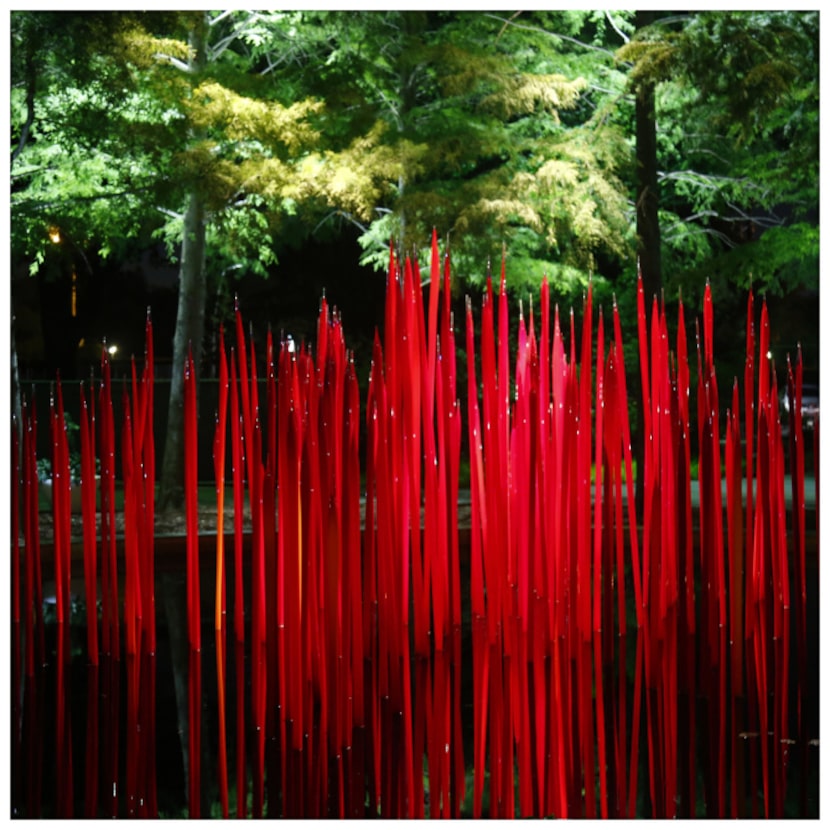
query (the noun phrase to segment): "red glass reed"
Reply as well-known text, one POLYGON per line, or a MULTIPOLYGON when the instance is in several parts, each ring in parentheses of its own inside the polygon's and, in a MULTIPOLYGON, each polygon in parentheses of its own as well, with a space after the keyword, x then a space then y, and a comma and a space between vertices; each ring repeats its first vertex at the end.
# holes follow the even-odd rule
POLYGON ((187 535, 186 562, 186 585, 189 655, 188 676, 188 807, 190 818, 200 818, 201 774, 201 619, 199 557, 198 542, 198 474, 197 435, 196 380, 192 354, 189 350, 184 369, 184 467, 185 511, 187 535))
POLYGON ((484 778, 484 761, 486 750, 486 729, 485 725, 487 677, 486 645, 483 543, 488 527, 484 485, 483 448, 475 362, 474 327, 471 304, 468 296, 466 303, 466 344, 468 387, 468 437, 470 460, 471 515, 470 567, 471 577, 471 614, 473 654, 473 709, 475 721, 474 736, 474 773, 473 818, 481 818, 484 778))
POLYGON ((96 667, 99 661, 98 650, 97 597, 98 593, 97 578, 96 489, 97 489, 94 440, 95 428, 94 410, 88 404, 83 382, 80 386, 80 405, 81 411, 80 422, 82 497, 83 534, 84 544, 84 574, 85 592, 87 599, 87 651, 89 664, 96 667))
MULTIPOLYGON (((249 490, 249 505, 253 521, 255 507, 250 498, 254 473, 253 466, 256 462, 253 450, 253 428, 250 405, 247 353, 241 315, 238 303, 235 299, 236 354, 238 367, 238 395, 241 414, 241 425, 238 439, 241 449, 240 460, 244 467, 239 470, 240 492, 240 499, 244 499, 244 491, 242 481, 247 481, 249 490)), ((247 787, 244 778, 244 756, 237 762, 243 766, 238 767, 237 816, 245 815, 246 807, 245 795, 247 787)), ((244 650, 242 646, 244 634, 238 630, 237 635, 237 662, 238 670, 244 671, 244 650)), ((237 737, 238 744, 237 751, 239 759, 240 746, 244 746, 244 720, 240 720, 238 724, 237 737)), ((238 675, 238 701, 244 700, 244 680, 238 675)), ((240 568, 237 583, 237 598, 241 602, 243 589, 240 568)), ((242 510, 237 510, 237 521, 242 522, 242 510)), ((243 718, 244 708, 239 708, 237 718, 243 718)), ((244 612, 240 604, 237 613, 241 616, 244 612)), ((253 650, 254 637, 252 632, 251 641, 253 650)), ((238 702, 238 708, 245 705, 238 702)), ((241 538, 239 552, 241 557, 241 538)))
MULTIPOLYGON (((671 345, 665 303, 653 297, 650 316, 638 281, 637 316, 645 445, 643 523, 637 525, 623 343, 616 304, 610 341, 588 285, 579 335, 571 312, 569 347, 543 282, 539 315, 519 309, 516 354, 511 356, 504 261, 497 297, 488 278, 477 339, 470 301, 466 308, 467 404, 471 508, 469 588, 460 586, 457 502, 461 436, 448 258, 442 263, 433 233, 429 279, 422 283, 418 262, 391 255, 383 337, 376 338, 366 406, 366 501, 363 531, 360 526, 360 400, 339 314, 321 300, 315 352, 266 339, 266 405, 260 406, 253 336, 245 343, 239 307, 229 368, 222 341, 214 455, 218 514, 214 614, 219 710, 219 790, 223 815, 230 813, 227 776, 224 492, 228 394, 234 495, 234 621, 236 696, 237 816, 246 815, 246 680, 251 677, 253 815, 272 815, 362 817, 366 811, 386 817, 424 817, 427 781, 430 817, 458 817, 465 784, 461 715, 461 597, 470 590, 473 692, 473 815, 483 815, 485 779, 489 778, 489 816, 635 816, 641 757, 653 816, 695 815, 697 774, 701 773, 708 816, 783 815, 795 740, 805 743, 802 709, 807 691, 807 630, 801 355, 787 370, 793 510, 788 527, 784 487, 785 459, 766 305, 761 308, 757 366, 752 295, 749 299, 743 397, 736 381, 722 431, 714 352, 712 288, 705 286, 698 340, 699 539, 692 535, 690 383, 683 304, 678 303, 676 346, 671 345), (245 655, 243 524, 246 480, 251 518, 251 639, 245 655), (630 587, 637 630, 632 676, 628 667, 630 587)), ((102 613, 99 643, 94 601, 87 604, 89 678, 84 809, 90 817, 99 813, 98 775, 104 783, 103 813, 117 815, 120 730, 125 728, 125 815, 155 816, 154 484, 152 331, 148 314, 145 370, 139 378, 134 361, 119 445, 124 492, 124 602, 120 609, 114 523, 115 442, 109 366, 105 352, 96 413, 81 392, 85 590, 95 598, 100 558, 102 613), (96 541, 95 434, 101 457, 100 556, 96 541), (124 635, 126 696, 123 713, 119 691, 121 630, 124 635), (98 662, 101 666, 101 747, 98 755, 98 662)), ((26 771, 25 814, 38 815, 44 665, 34 410, 23 407, 23 442, 13 445, 13 511, 22 503, 22 527, 13 522, 13 684, 23 689, 15 751, 26 771)), ((58 814, 73 811, 68 626, 71 548, 68 453, 60 383, 50 405, 56 610, 58 619, 55 748, 58 814)), ((188 799, 191 816, 200 814, 201 697, 196 380, 190 355, 185 374, 189 723, 188 799)))
POLYGON ((730 667, 730 705, 729 720, 732 725, 730 737, 730 815, 737 819, 740 810, 739 785, 741 774, 738 762, 739 748, 737 722, 739 707, 738 696, 742 689, 742 613, 743 527, 741 457, 741 435, 739 415, 739 393, 737 378, 733 385, 732 406, 727 412, 725 446, 727 512, 727 527, 730 607, 729 612, 730 631, 729 635, 730 667))
POLYGON ((678 713, 678 727, 679 776, 686 772, 680 785, 682 815, 692 817, 696 815, 697 786, 696 741, 696 650, 695 559, 691 484, 690 375, 684 305, 681 297, 678 302, 676 391, 678 436, 677 473, 678 497, 678 545, 679 549, 678 576, 683 586, 679 596, 679 679, 681 698, 686 695, 686 713, 678 713))
MULTIPOLYGON (((755 684, 755 665, 752 633, 754 629, 752 622, 755 607, 754 592, 754 564, 756 560, 754 546, 755 506, 755 434, 756 430, 755 375, 755 314, 753 293, 750 288, 747 305, 746 332, 746 352, 744 379, 745 467, 746 494, 745 545, 744 559, 745 567, 744 645, 747 694, 746 705, 745 735, 758 734, 757 719, 757 701, 752 691, 755 684)), ((758 813, 756 794, 758 790, 758 757, 757 746, 753 746, 747 751, 750 780, 748 788, 751 817, 757 817, 758 813)))
POLYGON ((23 618, 25 642, 22 739, 26 757, 24 761, 25 777, 25 816, 38 817, 41 813, 41 793, 43 738, 40 728, 43 712, 44 650, 43 610, 39 531, 39 499, 36 451, 37 441, 37 426, 36 407, 33 395, 30 407, 24 397, 22 402, 24 477, 24 505, 25 581, 23 618))
POLYGON ((156 654, 157 646, 155 600, 155 450, 154 427, 154 383, 155 379, 153 331, 150 311, 148 307, 145 325, 145 357, 140 386, 142 434, 140 445, 142 479, 139 485, 139 498, 141 505, 141 538, 140 574, 142 606, 141 669, 141 686, 139 694, 139 719, 141 726, 141 765, 139 773, 139 817, 154 818, 158 816, 158 802, 156 764, 156 654))
POLYGON ((758 725, 757 733, 760 746, 764 816, 770 816, 769 747, 769 705, 768 688, 771 666, 768 646, 769 632, 768 619, 770 607, 770 568, 769 505, 767 497, 769 489, 769 473, 770 419, 769 402, 770 376, 769 344, 770 337, 767 307, 764 301, 761 312, 759 348, 757 427, 758 444, 756 484, 757 488, 757 500, 755 505, 754 554, 752 569, 754 608, 752 638, 757 697, 758 725))
POLYGON ((218 771, 221 809, 223 818, 228 818, 229 813, 228 796, 228 777, 225 680, 227 635, 225 626, 226 610, 226 580, 224 516, 225 473, 227 424, 228 372, 223 329, 220 325, 219 338, 219 396, 213 447, 216 488, 217 516, 214 627, 216 643, 217 697, 219 735, 218 740, 219 767, 218 771))
POLYGON ((99 677, 97 585, 97 562, 96 503, 97 481, 95 462, 95 431, 94 396, 88 406, 83 383, 80 386, 80 402, 81 406, 80 433, 82 460, 82 506, 84 561, 84 577, 87 617, 87 657, 88 661, 87 682, 87 709, 86 734, 84 815, 89 818, 98 816, 99 742, 99 716, 98 707, 99 677))
POLYGON ((56 610, 56 708, 55 753, 57 789, 56 796, 56 812, 59 817, 70 818, 73 813, 73 779, 70 696, 71 690, 69 681, 71 654, 69 639, 69 628, 71 608, 70 581, 71 534, 70 515, 71 505, 68 444, 65 424, 61 382, 58 376, 56 392, 51 400, 52 477, 52 506, 54 534, 56 610))
MULTIPOLYGON (((797 630, 796 639, 796 735, 800 746, 801 774, 806 777, 805 760, 805 751, 807 740, 803 713, 807 683, 807 590, 805 533, 806 525, 804 482, 805 465, 802 410, 802 395, 803 373, 801 349, 799 345, 794 372, 788 356, 787 365, 787 399, 790 416, 789 431, 789 466, 791 478, 792 526, 796 584, 794 594, 794 606, 797 630)), ((802 808, 806 784, 802 784, 801 792, 802 808)))
POLYGON ((293 729, 295 717, 299 720, 300 690, 299 649, 298 627, 300 583, 300 531, 299 476, 296 433, 299 429, 300 411, 292 406, 293 397, 299 393, 296 377, 296 357, 284 344, 280 354, 279 385, 278 485, 280 496, 278 542, 278 582, 279 590, 277 607, 278 641, 281 752, 286 761, 282 767, 283 813, 287 815, 294 815, 296 789, 289 784, 288 776, 295 768, 287 762, 290 757, 294 760, 301 747, 301 731, 293 729))
POLYGON ((118 591, 118 576, 116 556, 115 499, 116 464, 114 419, 112 405, 111 370, 106 347, 102 351, 98 412, 100 433, 101 489, 101 530, 100 534, 101 554, 102 613, 101 654, 103 661, 102 698, 105 702, 102 755, 104 809, 107 816, 118 816, 118 784, 120 717, 120 661, 121 657, 118 591))
POLYGON ((231 346, 230 363, 230 399, 231 451, 234 515, 234 653, 236 688, 236 774, 237 818, 244 818, 247 810, 247 785, 245 739, 245 636, 243 562, 244 500, 244 454, 239 406, 240 391, 238 383, 234 348, 231 346))
MULTIPOLYGON (((260 819, 263 815, 264 803, 266 668, 265 603, 264 526, 262 498, 263 483, 262 450, 262 437, 258 398, 256 363, 253 337, 250 341, 250 439, 248 443, 249 501, 251 508, 252 531, 251 634, 251 710, 256 741, 255 746, 253 770, 253 816, 260 819)), ((238 342, 238 354, 244 354, 244 342, 238 342)))
MULTIPOLYGON (((152 326, 148 309, 145 327, 145 363, 140 378, 132 360, 132 416, 131 421, 132 441, 127 444, 133 455, 131 487, 125 482, 125 535, 134 537, 135 564, 126 563, 133 596, 130 600, 135 618, 135 666, 132 690, 128 692, 136 698, 134 718, 136 723, 134 789, 135 815, 145 818, 157 816, 155 760, 155 625, 154 574, 154 533, 155 473, 152 425, 153 417, 153 355, 152 326), (127 512, 126 507, 131 501, 133 508, 127 512), (127 525, 128 513, 133 521, 127 525)), ((129 409, 129 401, 125 401, 125 414, 129 409)))
POLYGON ((267 441, 263 487, 263 518, 265 569, 265 600, 266 628, 269 633, 266 643, 266 773, 267 797, 270 815, 277 815, 280 799, 279 782, 281 778, 278 734, 280 701, 279 697, 277 639, 275 635, 277 615, 277 596, 276 505, 277 495, 276 490, 277 404, 276 371, 273 336, 269 325, 266 344, 266 407, 264 419, 267 441))
MULTIPOLYGON (((125 567, 124 590, 124 626, 126 673, 126 761, 125 791, 127 817, 136 817, 138 804, 137 784, 139 747, 138 704, 140 676, 140 664, 138 658, 140 646, 141 604, 139 573, 139 523, 137 497, 137 488, 139 475, 133 450, 133 427, 130 409, 130 402, 125 387, 123 395, 124 422, 122 432, 122 473, 124 484, 124 525, 125 529, 124 550, 125 567)), ((132 367, 135 378, 134 361, 132 367)))

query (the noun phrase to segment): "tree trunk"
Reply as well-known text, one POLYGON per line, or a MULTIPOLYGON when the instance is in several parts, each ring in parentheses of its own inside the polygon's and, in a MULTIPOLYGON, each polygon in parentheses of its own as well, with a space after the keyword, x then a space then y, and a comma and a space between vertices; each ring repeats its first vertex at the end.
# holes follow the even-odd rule
MULTIPOLYGON (((184 499, 183 482, 183 374, 187 351, 192 349, 194 364, 198 372, 200 363, 204 326, 206 302, 205 260, 206 232, 204 196, 200 193, 198 183, 193 183, 191 187, 185 212, 180 266, 178 304, 174 343, 166 438, 161 473, 158 506, 161 511, 182 507, 184 499)), ((193 50, 189 65, 191 72, 198 74, 206 67, 208 23, 205 11, 195 15, 189 42, 193 50)))
MULTIPOLYGON (((174 349, 167 428, 157 508, 161 511, 181 508, 184 500, 183 473, 183 445, 184 433, 183 410, 183 378, 185 358, 189 347, 193 349, 194 363, 198 362, 202 338, 205 308, 205 289, 204 266, 205 236, 204 210, 202 197, 194 192, 190 197, 185 217, 180 274, 177 320, 174 338, 174 349)), ((170 638, 177 705, 178 721, 185 775, 186 790, 190 766, 188 756, 187 661, 186 604, 174 595, 174 588, 170 579, 162 578, 161 589, 170 638)))
POLYGON ((192 349, 193 359, 198 371, 203 336, 206 296, 206 285, 204 268, 206 236, 203 197, 194 191, 190 196, 185 216, 179 284, 178 305, 175 333, 165 446, 162 464, 158 505, 161 511, 182 507, 184 499, 183 480, 183 380, 185 360, 189 350, 192 349))
POLYGON ((638 177, 636 217, 637 221, 638 255, 645 296, 648 304, 655 295, 659 296, 662 286, 659 215, 659 199, 657 175, 655 99, 655 90, 652 84, 638 90, 636 108, 636 132, 638 177))
MULTIPOLYGON (((647 316, 650 317, 652 298, 660 295, 662 287, 661 251, 657 157, 655 83, 644 82, 636 90, 636 105, 635 109, 636 131, 637 187, 636 212, 639 269, 642 277, 647 316)), ((638 516, 642 516, 644 488, 644 446, 642 402, 644 393, 641 387, 641 404, 638 408, 636 449, 637 469, 636 503, 638 516)), ((638 11, 635 18, 638 30, 652 23, 656 13, 651 11, 638 11)))
POLYGON ((15 419, 15 428, 18 434, 18 441, 22 452, 22 399, 20 382, 18 358, 16 349, 15 318, 13 313, 11 319, 10 345, 11 357, 12 395, 13 414, 15 419))

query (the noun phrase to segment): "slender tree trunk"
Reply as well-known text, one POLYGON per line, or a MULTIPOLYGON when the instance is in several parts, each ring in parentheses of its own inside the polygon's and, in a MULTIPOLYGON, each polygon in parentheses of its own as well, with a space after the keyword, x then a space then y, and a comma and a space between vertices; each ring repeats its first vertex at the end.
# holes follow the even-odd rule
POLYGON ((638 90, 636 108, 637 160, 638 174, 637 207, 636 211, 639 261, 646 300, 650 303, 653 296, 659 296, 662 286, 661 259, 661 238, 658 213, 659 201, 657 174, 656 142, 655 93, 653 84, 638 90))
MULTIPOLYGON (((205 237, 204 209, 202 197, 194 192, 190 197, 185 217, 180 276, 177 320, 174 338, 174 351, 167 428, 158 502, 159 511, 181 508, 184 500, 183 473, 184 454, 183 383, 184 362, 189 348, 193 348, 194 362, 198 361, 202 339, 205 308, 205 288, 204 265, 205 237)), ((177 706, 178 728, 184 765, 186 792, 190 766, 188 754, 188 736, 189 730, 187 701, 188 665, 186 604, 181 600, 180 592, 169 578, 162 578, 161 588, 170 639, 177 706)))
MULTIPOLYGON (((662 289, 661 242, 659 219, 659 203, 656 126, 655 84, 646 82, 637 88, 635 110, 636 132, 637 187, 636 214, 639 270, 642 276, 647 315, 650 316, 652 297, 660 295, 662 289)), ((637 485, 636 496, 637 514, 642 517, 644 486, 644 450, 642 403, 638 408, 636 452, 637 462, 637 485)), ((651 11, 638 11, 635 18, 638 30, 653 22, 655 13, 651 11)))
POLYGON ((198 367, 203 336, 206 296, 206 285, 204 268, 206 236, 204 203, 201 194, 194 192, 190 195, 185 216, 179 284, 177 319, 174 337, 173 359, 166 435, 160 482, 159 507, 161 511, 182 507, 184 498, 183 483, 183 379, 185 360, 189 349, 192 349, 194 362, 198 367))
POLYGON ((22 400, 19 371, 18 357, 16 347, 15 318, 13 313, 11 319, 10 345, 11 355, 12 395, 13 412, 15 420, 15 427, 18 433, 18 437, 19 445, 22 446, 22 412, 22 400))
MULTIPOLYGON (((413 64, 406 61, 401 63, 398 78, 398 88, 399 102, 395 118, 399 137, 404 138, 410 130, 410 115, 416 104, 418 79, 423 70, 421 64, 413 64)), ((404 34, 404 55, 410 46, 422 42, 427 22, 426 13, 419 11, 403 11, 401 18, 401 24, 404 34)), ((398 247, 402 254, 406 254, 411 246, 407 235, 407 220, 404 200, 407 184, 407 171, 403 171, 398 179, 398 188, 397 201, 399 217, 399 232, 398 247)), ((419 240, 411 240, 414 244, 419 240)))
MULTIPOLYGON (((195 182, 191 187, 185 212, 181 256, 177 317, 175 329, 170 394, 165 445, 161 471, 160 488, 158 504, 161 511, 182 507, 184 499, 183 485, 183 371, 188 350, 192 349, 194 363, 198 371, 200 363, 206 304, 205 258, 206 234, 204 198, 195 182)), ((205 68, 207 61, 207 39, 208 25, 206 13, 202 12, 197 15, 189 39, 193 50, 189 70, 196 75, 205 68)))

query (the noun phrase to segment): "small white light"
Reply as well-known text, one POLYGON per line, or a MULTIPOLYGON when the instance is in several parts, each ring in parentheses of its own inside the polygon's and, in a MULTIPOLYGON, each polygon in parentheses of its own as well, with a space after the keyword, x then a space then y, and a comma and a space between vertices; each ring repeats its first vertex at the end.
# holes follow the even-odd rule
POLYGON ((117 345, 113 344, 109 346, 108 345, 107 350, 110 355, 111 356, 113 356, 117 353, 118 349, 117 345))
POLYGON ((766 353, 766 355, 767 359, 771 360, 773 356, 771 350, 766 353))

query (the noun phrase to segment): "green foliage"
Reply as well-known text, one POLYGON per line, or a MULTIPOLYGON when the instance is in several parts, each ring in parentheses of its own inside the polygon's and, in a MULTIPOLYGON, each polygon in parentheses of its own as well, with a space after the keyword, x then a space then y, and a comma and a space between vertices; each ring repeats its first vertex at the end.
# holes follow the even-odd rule
MULTIPOLYGON (((80 448, 80 426, 67 411, 64 415, 64 422, 67 439, 70 481, 72 485, 80 484, 82 480, 82 460, 80 448)), ((37 460, 37 475, 40 483, 52 483, 52 466, 50 458, 44 457, 37 460)), ((100 473, 100 459, 95 458, 96 475, 100 473)))
POLYGON ((219 284, 231 274, 269 272, 288 222, 294 235, 346 220, 360 227, 364 262, 385 270, 391 238, 406 251, 426 249, 434 226, 447 236, 457 275, 477 283, 506 246, 517 290, 546 276, 568 288, 570 275, 603 277, 618 283, 634 271, 633 88, 643 81, 658 83, 658 145, 665 272, 670 286, 721 272, 738 285, 749 278, 782 292, 794 285, 815 284, 818 249, 818 13, 780 11, 674 13, 637 32, 632 11, 538 10, 533 12, 232 10, 211 12, 14 12, 11 16, 12 253, 37 271, 52 253, 48 230, 57 227, 76 248, 115 258, 152 235, 165 239, 172 259, 178 256, 186 196, 196 188, 208 204, 209 275, 219 284), (191 32, 204 25, 208 44, 196 72, 191 32))
POLYGON ((818 230, 818 17, 816 12, 729 12, 684 13, 657 20, 618 51, 619 60, 630 62, 629 82, 633 88, 645 81, 658 84, 658 150, 664 271, 669 285, 688 285, 714 275, 743 287, 750 279, 776 293, 806 285, 817 286, 818 230))
POLYGON ((819 228, 806 222, 770 228, 755 240, 740 246, 729 248, 720 255, 708 258, 705 268, 698 267, 687 270, 683 280, 687 284, 701 284, 704 279, 734 284, 745 290, 752 286, 757 293, 779 296, 796 290, 801 287, 816 288, 819 277, 819 228))
MULTIPOLYGON (((38 268, 49 251, 48 229, 56 227, 83 249, 94 245, 102 255, 113 254, 121 241, 149 231, 166 239, 171 257, 175 257, 182 230, 181 217, 187 193, 198 189, 208 207, 212 255, 207 259, 221 274, 232 266, 263 274, 274 261, 274 240, 283 214, 294 214, 302 204, 333 206, 368 219, 390 179, 396 179, 408 158, 407 145, 387 146, 380 128, 353 137, 344 149, 328 147, 324 134, 326 117, 322 100, 303 95, 291 71, 278 71, 298 40, 314 41, 298 33, 298 14, 214 11, 207 16, 208 52, 198 65, 187 35, 203 18, 192 13, 162 16, 114 12, 93 22, 106 28, 107 40, 79 56, 85 71, 76 74, 74 61, 64 65, 58 53, 41 57, 55 71, 40 77, 31 107, 27 106, 28 84, 22 83, 12 96, 13 132, 21 131, 31 111, 36 113, 13 171, 12 214, 13 251, 38 268)), ((21 13, 20 32, 42 23, 37 13, 21 13)), ((86 33, 89 26, 80 15, 60 20, 86 33)))
POLYGON ((447 234, 456 273, 475 281, 488 261, 499 257, 504 246, 537 275, 567 264, 586 273, 596 267, 597 250, 607 257, 627 257, 631 252, 626 191, 619 174, 630 153, 620 133, 605 121, 566 128, 562 117, 583 105, 590 84, 586 78, 571 72, 575 63, 556 51, 560 43, 533 20, 519 27, 495 14, 386 12, 351 15, 348 22, 335 13, 320 13, 313 19, 326 31, 330 48, 323 75, 328 97, 350 102, 344 134, 371 119, 381 119, 389 128, 380 137, 405 163, 385 191, 378 191, 373 214, 351 217, 362 225, 363 262, 386 268, 390 237, 405 250, 426 250, 434 226, 447 234))

